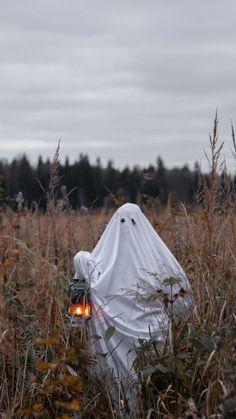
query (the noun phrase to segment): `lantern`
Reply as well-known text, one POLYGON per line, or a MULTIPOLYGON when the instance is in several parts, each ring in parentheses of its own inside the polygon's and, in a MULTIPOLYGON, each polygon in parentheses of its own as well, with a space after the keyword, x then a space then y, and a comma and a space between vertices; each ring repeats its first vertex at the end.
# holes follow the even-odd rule
POLYGON ((77 278, 72 280, 69 287, 69 304, 67 312, 67 316, 69 316, 70 324, 74 326, 81 324, 82 322, 90 319, 92 314, 92 308, 90 294, 90 289, 84 278, 77 278))

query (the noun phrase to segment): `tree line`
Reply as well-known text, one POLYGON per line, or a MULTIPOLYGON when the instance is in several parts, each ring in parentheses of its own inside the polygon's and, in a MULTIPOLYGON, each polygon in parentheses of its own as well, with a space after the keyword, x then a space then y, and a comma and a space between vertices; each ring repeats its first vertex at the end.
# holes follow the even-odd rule
MULTIPOLYGON (((132 168, 126 167, 120 170, 115 168, 111 160, 103 167, 98 157, 95 164, 91 164, 89 158, 86 154, 80 154, 77 160, 70 164, 68 157, 63 164, 58 162, 58 180, 56 197, 60 205, 67 205, 75 209, 83 207, 100 207, 107 203, 109 199, 140 203, 150 198, 157 198, 162 205, 166 205, 169 198, 174 203, 181 201, 187 204, 193 204, 198 185, 200 169, 196 163, 194 170, 190 170, 186 165, 180 168, 167 169, 161 157, 157 157, 156 164, 143 168, 136 166, 132 168)), ((40 156, 35 166, 30 163, 26 154, 9 162, 5 160, 0 160, 0 200, 2 205, 8 205, 15 209, 17 208, 17 197, 19 192, 23 195, 24 205, 28 207, 37 206, 41 208, 46 208, 48 186, 50 182, 50 172, 51 164, 50 160, 44 161, 40 156)))

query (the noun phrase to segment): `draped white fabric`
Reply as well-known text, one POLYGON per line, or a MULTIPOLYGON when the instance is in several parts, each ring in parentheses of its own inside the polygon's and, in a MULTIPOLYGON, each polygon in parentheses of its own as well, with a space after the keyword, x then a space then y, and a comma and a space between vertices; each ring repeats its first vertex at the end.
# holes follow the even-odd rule
POLYGON ((74 260, 74 264, 75 274, 74 279, 83 277, 87 283, 94 283, 98 280, 97 279, 100 274, 100 270, 97 268, 95 259, 92 256, 90 252, 86 251, 80 251, 75 255, 74 260))
MULTIPOLYGON (((91 334, 102 336, 94 344, 94 350, 107 354, 103 365, 111 368, 117 380, 125 380, 132 371, 132 363, 135 358, 134 347, 139 344, 138 338, 147 339, 154 333, 157 340, 161 340, 168 329, 168 314, 162 300, 157 298, 152 303, 147 301, 150 295, 161 289, 170 294, 170 286, 163 286, 162 281, 167 278, 178 277, 181 281, 180 285, 173 285, 173 294, 179 291, 180 287, 190 291, 190 285, 180 265, 153 228, 138 206, 134 204, 125 204, 116 211, 92 253, 80 252, 76 255, 74 260, 76 275, 82 276, 91 281, 91 296, 93 304, 93 317, 90 322, 91 334)), ((191 304, 191 297, 187 294, 184 298, 180 297, 174 303, 175 312, 180 313, 186 312, 191 304)))

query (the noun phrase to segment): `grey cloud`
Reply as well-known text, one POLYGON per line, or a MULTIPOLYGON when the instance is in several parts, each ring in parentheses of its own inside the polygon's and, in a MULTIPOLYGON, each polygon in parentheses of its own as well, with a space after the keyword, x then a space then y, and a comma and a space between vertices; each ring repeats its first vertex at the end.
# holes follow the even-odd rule
MULTIPOLYGON (((45 156, 52 155, 58 139, 62 138, 61 155, 77 156, 81 152, 87 152, 93 160, 100 155, 103 161, 112 158, 117 165, 153 163, 158 155, 162 155, 168 166, 175 164, 193 163, 204 158, 203 147, 207 145, 208 132, 211 127, 215 109, 219 109, 221 135, 229 141, 230 119, 234 120, 236 105, 234 96, 236 55, 235 41, 236 33, 235 21, 236 4, 234 0, 228 0, 227 5, 219 0, 205 0, 203 5, 190 0, 171 1, 159 0, 145 2, 138 0, 112 2, 107 0, 83 2, 79 0, 43 0, 39 3, 28 0, 5 2, 1 0, 0 33, 0 141, 1 155, 7 157, 26 151, 34 161, 40 152, 45 156)), ((226 147, 226 156, 231 156, 226 147)))

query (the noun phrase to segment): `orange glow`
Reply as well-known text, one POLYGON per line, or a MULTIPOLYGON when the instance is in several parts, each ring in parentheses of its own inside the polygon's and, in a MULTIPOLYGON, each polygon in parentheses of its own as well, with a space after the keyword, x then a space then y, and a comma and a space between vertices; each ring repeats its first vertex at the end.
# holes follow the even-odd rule
POLYGON ((79 315, 83 314, 82 313, 82 309, 81 306, 77 306, 74 311, 74 314, 79 315))
POLYGON ((90 307, 87 305, 86 305, 84 310, 84 314, 88 316, 90 315, 90 307))
POLYGON ((87 304, 83 305, 82 303, 78 303, 78 304, 70 306, 68 312, 69 310, 69 314, 72 314, 78 316, 90 316, 91 314, 91 309, 89 304, 87 304))

